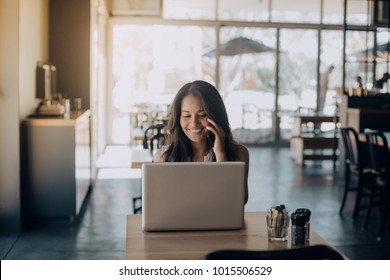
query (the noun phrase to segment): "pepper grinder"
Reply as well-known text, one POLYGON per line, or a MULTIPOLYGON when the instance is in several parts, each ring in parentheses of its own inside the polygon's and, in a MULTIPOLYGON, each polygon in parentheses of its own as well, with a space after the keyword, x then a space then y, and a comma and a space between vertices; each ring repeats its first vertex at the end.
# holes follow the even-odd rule
POLYGON ((306 217, 303 213, 296 213, 291 214, 291 224, 292 222, 291 231, 291 244, 294 245, 304 245, 306 240, 306 217))
POLYGON ((295 211, 297 213, 301 213, 305 215, 306 219, 306 242, 309 242, 310 240, 310 221, 311 211, 308 209, 304 208, 300 208, 295 211))

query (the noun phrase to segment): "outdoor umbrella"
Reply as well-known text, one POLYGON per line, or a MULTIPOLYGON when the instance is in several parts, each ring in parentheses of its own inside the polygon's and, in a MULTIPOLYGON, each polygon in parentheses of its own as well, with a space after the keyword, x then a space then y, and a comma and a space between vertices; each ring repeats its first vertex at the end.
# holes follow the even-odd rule
POLYGON ((388 42, 377 46, 375 55, 374 52, 374 48, 370 48, 365 50, 360 51, 355 54, 358 57, 365 58, 369 58, 373 59, 374 58, 385 59, 389 59, 390 57, 390 42, 388 42))
MULTIPOLYGON (((248 79, 244 77, 247 70, 247 65, 241 65, 247 63, 247 60, 240 55, 245 54, 254 54, 274 51, 275 49, 266 45, 261 42, 251 39, 243 37, 237 37, 226 42, 220 45, 220 56, 229 56, 233 58, 233 62, 229 62, 231 67, 231 71, 236 72, 229 81, 229 85, 225 87, 225 92, 235 89, 237 85, 241 83, 244 80, 249 80, 249 83, 251 83, 250 87, 253 87, 253 79, 248 79), (235 64, 240 65, 238 68, 232 66, 235 64)), ((216 57, 216 49, 212 49, 204 53, 203 56, 208 57, 216 57)))
MULTIPOLYGON (((225 43, 220 45, 220 56, 233 56, 242 54, 259 53, 263 52, 274 51, 274 48, 268 46, 262 43, 248 38, 243 37, 239 37, 228 41, 225 43)), ((212 57, 216 55, 216 50, 214 49, 209 51, 204 54, 205 56, 212 57)))

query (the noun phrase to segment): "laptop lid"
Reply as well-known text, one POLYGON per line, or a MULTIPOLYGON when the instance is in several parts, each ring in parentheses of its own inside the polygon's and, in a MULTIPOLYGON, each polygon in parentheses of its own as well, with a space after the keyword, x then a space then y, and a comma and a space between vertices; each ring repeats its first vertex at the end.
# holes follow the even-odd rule
POLYGON ((191 230, 218 230, 239 229, 243 227, 244 207, 245 162, 177 162, 175 163, 145 163, 142 167, 142 228, 146 231, 168 231, 191 230))

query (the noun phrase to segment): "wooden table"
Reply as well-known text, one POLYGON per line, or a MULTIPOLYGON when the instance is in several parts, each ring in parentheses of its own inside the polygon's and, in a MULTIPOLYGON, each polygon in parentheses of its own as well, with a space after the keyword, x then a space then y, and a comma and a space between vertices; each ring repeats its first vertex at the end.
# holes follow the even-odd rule
POLYGON ((338 158, 337 150, 338 146, 338 140, 336 132, 336 127, 338 120, 338 116, 322 115, 296 115, 294 118, 294 123, 290 140, 290 149, 291 157, 295 162, 295 163, 303 166, 306 160, 332 160, 335 169, 335 164, 338 158), (320 129, 323 123, 328 123, 333 124, 333 129, 327 132, 320 129))
MULTIPOLYGON (((188 260, 203 259, 207 253, 221 249, 265 250, 271 250, 291 248, 290 236, 288 241, 284 242, 270 242, 268 238, 266 224, 266 212, 245 212, 245 225, 242 230, 220 231, 193 231, 171 232, 143 232, 141 226, 141 221, 142 215, 127 215, 127 222, 126 245, 126 259, 153 259, 168 260, 179 259, 188 260)), ((319 235, 311 230, 310 241, 310 245, 317 245, 321 244, 330 246, 319 235)))
POLYGON ((292 136, 301 136, 302 132, 302 125, 306 124, 311 123, 314 125, 320 125, 323 123, 332 123, 336 124, 338 120, 338 116, 328 115, 298 115, 294 116, 294 122, 292 132, 292 136))

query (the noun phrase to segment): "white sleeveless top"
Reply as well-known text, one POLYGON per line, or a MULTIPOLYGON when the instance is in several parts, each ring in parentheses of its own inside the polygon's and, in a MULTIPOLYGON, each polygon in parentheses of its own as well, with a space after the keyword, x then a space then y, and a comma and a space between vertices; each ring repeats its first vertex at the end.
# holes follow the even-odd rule
MULTIPOLYGON (((214 154, 213 149, 210 149, 208 153, 204 156, 204 160, 202 161, 207 162, 212 162, 216 160, 212 160, 215 158, 214 154)), ((161 155, 165 153, 167 150, 169 146, 170 145, 162 145, 161 148, 161 155)), ((190 161, 189 158, 188 161, 190 161)))

